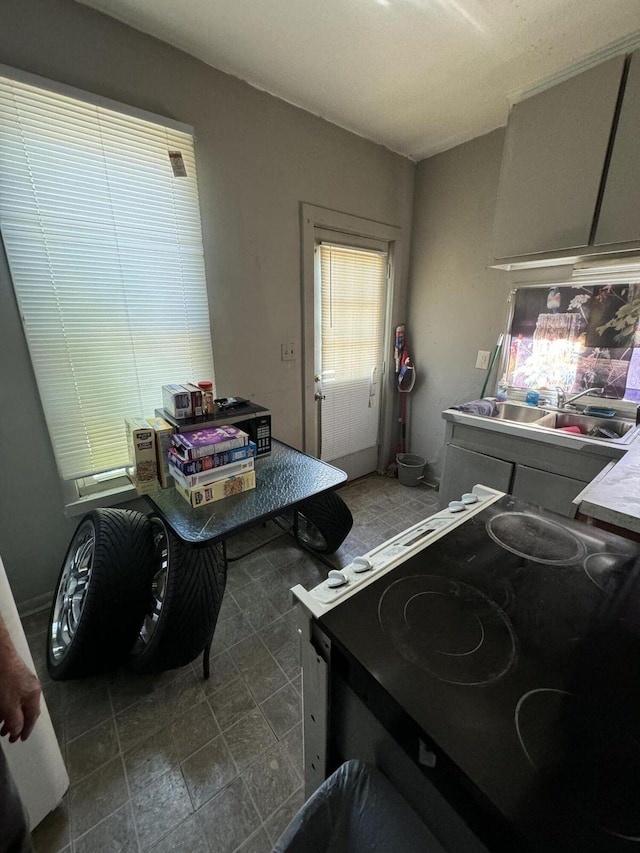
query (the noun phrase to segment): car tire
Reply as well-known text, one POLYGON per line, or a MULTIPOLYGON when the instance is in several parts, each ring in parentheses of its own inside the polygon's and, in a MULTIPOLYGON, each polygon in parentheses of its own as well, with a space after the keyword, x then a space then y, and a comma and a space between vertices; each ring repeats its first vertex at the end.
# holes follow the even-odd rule
POLYGON ((63 680, 93 675, 116 667, 125 661, 136 639, 142 619, 152 570, 153 541, 150 523, 145 515, 135 511, 115 509, 95 509, 83 517, 72 538, 59 575, 50 616, 47 637, 47 667, 52 680, 63 680))
POLYGON ((153 532, 154 550, 152 579, 147 592, 147 604, 138 637, 132 650, 129 665, 132 670, 142 673, 154 673, 183 666, 194 660, 204 649, 215 628, 226 584, 226 565, 220 544, 197 547, 185 544, 173 533, 159 515, 153 514, 149 518, 153 532))
POLYGON ((353 517, 346 503, 336 493, 326 493, 307 500, 297 508, 297 539, 304 547, 322 554, 334 554, 343 542, 353 526, 353 517))

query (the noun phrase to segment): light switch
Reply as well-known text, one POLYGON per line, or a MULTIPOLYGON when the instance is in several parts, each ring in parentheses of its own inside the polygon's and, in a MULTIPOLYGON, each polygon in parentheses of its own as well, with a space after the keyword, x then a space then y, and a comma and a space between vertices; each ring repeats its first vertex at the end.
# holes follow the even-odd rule
POLYGON ((478 354, 476 362, 475 367, 479 369, 487 369, 489 364, 490 351, 478 351, 478 354))

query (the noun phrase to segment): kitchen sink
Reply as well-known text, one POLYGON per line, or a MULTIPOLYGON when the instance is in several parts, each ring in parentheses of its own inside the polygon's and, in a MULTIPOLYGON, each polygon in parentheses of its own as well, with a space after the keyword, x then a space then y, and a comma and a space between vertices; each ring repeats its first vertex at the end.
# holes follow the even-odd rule
POLYGON ((634 421, 621 418, 610 418, 596 417, 584 415, 579 412, 563 411, 551 411, 517 402, 506 401, 497 403, 498 413, 495 418, 502 421, 520 424, 524 424, 554 430, 566 427, 578 427, 582 436, 605 442, 619 442, 626 443, 633 438, 631 431, 637 429, 634 421))
POLYGON ((551 412, 534 421, 539 426, 554 429, 569 427, 578 427, 582 435, 605 441, 618 441, 626 436, 635 426, 634 421, 621 419, 593 417, 576 413, 564 412, 551 412))
POLYGON ((497 405, 498 410, 497 419, 519 423, 532 423, 538 421, 545 416, 545 412, 537 407, 522 404, 506 402, 498 402, 497 405))

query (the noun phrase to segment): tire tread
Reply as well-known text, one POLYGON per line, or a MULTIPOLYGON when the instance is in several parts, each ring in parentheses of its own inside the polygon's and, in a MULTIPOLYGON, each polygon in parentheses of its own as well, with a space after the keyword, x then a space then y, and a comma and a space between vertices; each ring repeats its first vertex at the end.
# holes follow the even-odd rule
POLYGON ((143 618, 146 593, 152 570, 152 548, 151 527, 145 515, 132 510, 108 509, 96 509, 87 514, 79 524, 90 518, 94 526, 95 541, 90 580, 81 617, 71 644, 61 661, 54 661, 51 651, 51 629, 55 604, 65 565, 74 543, 77 530, 72 539, 61 569, 51 610, 47 640, 47 667, 53 680, 63 680, 96 674, 118 666, 125 660, 134 642, 143 618))
POLYGON ((350 509, 340 496, 333 492, 318 495, 309 499, 301 504, 298 511, 321 532, 326 544, 325 548, 311 548, 319 553, 328 554, 334 554, 346 538, 353 525, 353 519, 350 509))
POLYGON ((158 623, 148 643, 134 646, 129 666, 136 672, 153 673, 186 665, 196 658, 203 650, 215 628, 226 584, 226 571, 219 544, 197 547, 186 545, 161 521, 165 530, 169 552, 169 565, 164 598, 158 623))

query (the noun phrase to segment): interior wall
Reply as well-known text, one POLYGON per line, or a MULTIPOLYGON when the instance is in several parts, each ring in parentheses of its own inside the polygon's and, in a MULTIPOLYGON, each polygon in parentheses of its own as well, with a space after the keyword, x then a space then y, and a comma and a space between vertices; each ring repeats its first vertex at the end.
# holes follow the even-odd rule
MULTIPOLYGON (((195 129, 199 185, 218 394, 249 397, 272 409, 275 436, 298 447, 302 440, 301 361, 281 362, 280 343, 294 341, 301 353, 300 246, 300 205, 301 201, 400 227, 408 247, 412 213, 414 164, 392 152, 255 89, 192 58, 182 52, 70 0, 3 0, 0 33, 0 62, 193 125, 195 129)), ((11 285, 5 268, 0 262, 0 380, 7 403, 0 420, 0 551, 18 603, 51 591, 75 522, 64 519, 62 498, 11 285)), ((400 322, 406 297, 406 270, 395 297, 394 322, 400 322)))
POLYGON ((475 368, 478 350, 493 351, 500 331, 504 331, 511 277, 507 272, 489 269, 493 222, 505 129, 500 129, 421 162, 416 170, 408 316, 409 344, 416 364, 417 380, 410 401, 410 450, 428 460, 427 479, 439 478, 444 451, 445 424, 441 417, 442 411, 450 406, 480 397, 486 371, 475 368))

